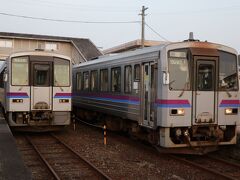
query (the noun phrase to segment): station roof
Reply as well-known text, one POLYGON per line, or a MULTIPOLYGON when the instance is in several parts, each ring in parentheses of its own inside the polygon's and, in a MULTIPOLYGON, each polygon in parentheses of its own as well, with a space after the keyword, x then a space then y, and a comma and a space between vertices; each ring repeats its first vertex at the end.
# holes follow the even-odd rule
POLYGON ((72 43, 75 48, 84 56, 86 60, 90 60, 99 56, 102 55, 101 51, 98 50, 98 49, 93 43, 90 39, 80 38, 68 37, 54 36, 44 35, 30 34, 16 33, 4 32, 0 32, 0 38, 22 39, 32 39, 43 40, 61 42, 68 42, 72 43))
MULTIPOLYGON (((105 50, 103 50, 103 54, 122 53, 120 52, 122 52, 135 50, 141 48, 141 40, 140 39, 132 41, 113 47, 105 50)), ((167 42, 163 41, 157 41, 149 40, 145 40, 144 43, 144 47, 148 47, 164 44, 167 42)))

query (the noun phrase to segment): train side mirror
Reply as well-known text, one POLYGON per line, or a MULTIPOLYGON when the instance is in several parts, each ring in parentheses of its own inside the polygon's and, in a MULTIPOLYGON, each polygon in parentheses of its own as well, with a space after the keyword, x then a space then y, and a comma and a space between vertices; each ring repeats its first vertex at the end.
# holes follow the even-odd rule
POLYGON ((167 72, 163 72, 163 84, 168 85, 169 83, 169 73, 167 72))
POLYGON ((8 74, 4 73, 3 81, 6 82, 8 81, 8 74))

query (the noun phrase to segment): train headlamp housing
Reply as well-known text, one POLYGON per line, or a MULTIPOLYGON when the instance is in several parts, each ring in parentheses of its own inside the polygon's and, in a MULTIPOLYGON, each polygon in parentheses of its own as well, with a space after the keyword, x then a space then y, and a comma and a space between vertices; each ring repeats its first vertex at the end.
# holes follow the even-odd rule
POLYGON ((23 99, 12 99, 12 102, 15 103, 23 103, 23 99))
POLYGON ((69 99, 59 99, 59 103, 69 103, 69 99))
POLYGON ((228 115, 233 115, 238 114, 238 109, 236 108, 226 108, 225 110, 225 114, 228 115))
POLYGON ((173 116, 184 116, 185 114, 185 110, 181 108, 179 109, 171 109, 170 114, 173 116))

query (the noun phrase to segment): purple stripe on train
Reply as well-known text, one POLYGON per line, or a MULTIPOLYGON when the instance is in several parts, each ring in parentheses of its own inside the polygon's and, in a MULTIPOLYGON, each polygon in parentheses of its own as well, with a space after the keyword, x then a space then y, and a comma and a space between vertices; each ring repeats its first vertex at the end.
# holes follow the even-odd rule
POLYGON ((55 98, 71 98, 72 97, 72 93, 56 93, 54 97, 55 98))
POLYGON ((8 92, 6 96, 8 98, 29 98, 28 94, 25 92, 8 92))
POLYGON ((222 100, 219 106, 220 107, 240 107, 240 100, 222 100))
POLYGON ((158 99, 155 101, 155 105, 158 107, 165 108, 190 108, 191 106, 188 100, 171 100, 158 99))
POLYGON ((125 103, 135 105, 139 105, 140 103, 140 98, 135 96, 133 97, 134 96, 118 95, 113 95, 102 93, 78 93, 74 95, 77 96, 81 96, 79 97, 90 99, 103 101, 107 101, 119 103, 125 103))

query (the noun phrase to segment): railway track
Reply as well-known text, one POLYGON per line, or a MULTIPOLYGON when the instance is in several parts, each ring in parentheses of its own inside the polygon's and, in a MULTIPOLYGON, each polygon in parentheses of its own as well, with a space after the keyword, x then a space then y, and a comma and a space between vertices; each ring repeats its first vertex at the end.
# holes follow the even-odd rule
POLYGON ((193 166, 206 172, 212 174, 217 177, 223 179, 235 180, 240 179, 240 165, 235 163, 212 156, 205 155, 203 156, 189 156, 191 155, 186 156, 170 155, 170 157, 177 160, 187 164, 191 166, 193 166))
POLYGON ((38 180, 45 179, 54 180, 55 178, 46 166, 37 153, 29 143, 23 135, 15 134, 14 135, 15 139, 18 146, 18 149, 22 155, 22 157, 26 166, 29 168, 32 173, 32 175, 34 178, 35 179, 40 179, 38 180))
POLYGON ((109 177, 83 157, 75 151, 64 142, 52 134, 36 136, 26 136, 26 138, 29 143, 38 155, 49 171, 54 179, 110 179, 109 177))

